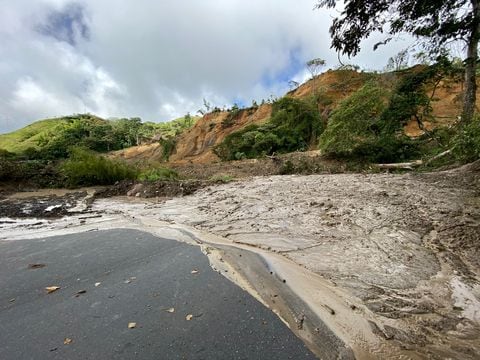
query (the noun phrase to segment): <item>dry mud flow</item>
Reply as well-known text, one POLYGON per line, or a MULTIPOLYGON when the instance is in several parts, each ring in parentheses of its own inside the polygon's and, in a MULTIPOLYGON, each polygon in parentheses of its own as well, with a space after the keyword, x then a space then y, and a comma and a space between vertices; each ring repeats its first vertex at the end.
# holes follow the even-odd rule
POLYGON ((0 240, 13 240, 48 234, 126 227, 140 229, 202 246, 214 267, 251 293, 280 316, 321 358, 351 358, 353 353, 357 359, 479 359, 480 354, 480 167, 477 163, 459 169, 427 174, 352 174, 259 177, 201 189, 191 195, 171 199, 123 197, 98 199, 92 204, 88 201, 83 213, 55 219, 14 220, 0 217, 0 240), (322 329, 316 326, 318 317, 347 347, 341 351, 322 353, 322 329))

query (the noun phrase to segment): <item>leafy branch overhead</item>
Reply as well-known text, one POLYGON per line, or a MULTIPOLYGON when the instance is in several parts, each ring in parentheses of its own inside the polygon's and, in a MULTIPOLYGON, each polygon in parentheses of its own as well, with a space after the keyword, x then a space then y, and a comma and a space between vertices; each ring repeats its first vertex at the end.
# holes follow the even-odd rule
MULTIPOLYGON (((465 60, 465 87, 463 111, 463 119, 467 122, 472 119, 475 108, 476 80, 475 73, 477 61, 478 45, 480 38, 480 5, 478 0, 380 0, 376 1, 362 0, 346 0, 344 8, 339 17, 335 18, 330 28, 332 39, 332 48, 345 55, 354 56, 360 51, 361 41, 375 32, 384 32, 394 35, 404 33, 408 33, 420 39, 425 40, 424 45, 433 53, 442 54, 448 44, 457 41, 464 41, 467 45, 467 52, 465 60)), ((333 8, 340 2, 335 0, 321 0, 317 3, 316 8, 333 8)), ((385 42, 391 41, 388 37, 385 42)))

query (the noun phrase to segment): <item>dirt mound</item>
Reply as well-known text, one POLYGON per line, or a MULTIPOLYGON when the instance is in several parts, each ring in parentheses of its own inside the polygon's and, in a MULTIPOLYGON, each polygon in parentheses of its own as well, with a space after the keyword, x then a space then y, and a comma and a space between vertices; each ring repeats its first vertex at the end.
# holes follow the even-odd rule
POLYGON ((210 182, 208 183, 203 181, 195 180, 187 180, 185 181, 165 181, 145 182, 123 181, 119 182, 114 185, 96 192, 95 197, 98 198, 102 198, 116 196, 131 196, 145 198, 159 197, 160 198, 169 198, 177 196, 184 196, 189 195, 201 188, 213 184, 210 182))

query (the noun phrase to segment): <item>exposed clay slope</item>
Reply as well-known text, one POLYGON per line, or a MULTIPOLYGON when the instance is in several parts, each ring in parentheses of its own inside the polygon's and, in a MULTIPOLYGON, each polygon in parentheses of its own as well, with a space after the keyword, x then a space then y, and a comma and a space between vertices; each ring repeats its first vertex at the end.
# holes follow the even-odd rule
POLYGON ((156 160, 160 161, 162 157, 163 152, 163 148, 160 143, 153 143, 151 144, 141 145, 128 148, 112 152, 108 155, 111 156, 109 157, 122 159, 128 162, 140 162, 146 160, 156 160))
MULTIPOLYGON (((208 114, 198 121, 193 128, 184 133, 179 139, 174 154, 170 157, 170 161, 176 164, 188 162, 193 163, 210 163, 218 161, 218 157, 212 152, 213 147, 218 144, 228 135, 245 127, 250 124, 258 124, 267 121, 271 114, 271 106, 267 104, 260 106, 254 113, 249 113, 248 109, 241 111, 231 126, 223 126, 222 122, 227 118, 229 112, 221 112, 208 114)), ((320 97, 319 111, 325 118, 337 107, 340 102, 357 90, 376 75, 350 70, 330 70, 308 81, 286 95, 296 98, 306 98, 316 95, 320 97)), ((427 130, 437 126, 443 126, 454 123, 461 111, 462 105, 461 97, 462 83, 451 80, 444 80, 435 87, 431 84, 427 85, 427 95, 432 96, 432 112, 435 122, 426 121, 424 125, 427 130)), ((391 90, 393 81, 402 74, 389 73, 381 75, 380 79, 387 90, 391 90)), ((421 135, 423 132, 415 121, 410 121, 405 128, 406 134, 413 137, 421 135)), ((417 71, 421 67, 415 67, 411 71, 417 71)))
POLYGON ((271 106, 268 104, 264 104, 255 109, 248 109, 242 110, 232 119, 231 124, 224 124, 229 114, 228 112, 219 112, 207 114, 190 129, 180 136, 177 142, 177 146, 170 158, 170 162, 189 162, 210 163, 219 160, 212 150, 214 146, 219 144, 226 136, 251 124, 259 124, 265 122, 271 116, 271 106))

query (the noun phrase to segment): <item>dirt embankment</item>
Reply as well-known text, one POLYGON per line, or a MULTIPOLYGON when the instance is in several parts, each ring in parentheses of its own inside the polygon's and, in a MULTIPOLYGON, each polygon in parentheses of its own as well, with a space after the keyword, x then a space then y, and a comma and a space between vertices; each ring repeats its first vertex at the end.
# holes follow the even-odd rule
POLYGON ((265 122, 270 117, 271 111, 271 105, 265 104, 256 108, 241 110, 236 114, 225 112, 208 113, 201 119, 190 129, 180 136, 178 140, 174 151, 170 157, 170 162, 174 163, 185 162, 210 163, 218 160, 218 157, 212 152, 214 146, 222 142, 225 137, 232 133, 252 124, 259 124, 265 122))

